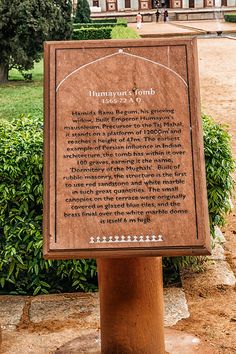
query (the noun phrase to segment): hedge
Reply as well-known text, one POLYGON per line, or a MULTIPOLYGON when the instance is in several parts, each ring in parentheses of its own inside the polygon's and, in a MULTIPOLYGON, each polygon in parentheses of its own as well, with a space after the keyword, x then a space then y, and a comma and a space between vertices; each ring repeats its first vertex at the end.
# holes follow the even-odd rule
MULTIPOLYGON (((35 294, 52 292, 83 291, 92 291, 97 289, 96 266, 94 260, 54 261, 47 261, 42 258, 42 173, 43 126, 40 119, 22 116, 10 122, 5 121, 0 122, 0 255, 0 284, 3 293, 35 294)), ((204 136, 209 212, 212 234, 215 226, 223 224, 225 213, 230 210, 230 199, 233 188, 233 181, 231 174, 234 170, 235 166, 230 147, 230 138, 225 129, 207 116, 203 116, 204 136)), ((182 264, 189 264, 189 257, 174 258, 164 258, 164 272, 172 266, 177 267, 182 264)))
POLYGON ((111 37, 112 27, 103 27, 97 28, 91 27, 93 28, 84 28, 76 29, 73 31, 72 38, 74 40, 87 40, 106 39, 111 39, 111 37))
POLYGON ((73 26, 74 30, 84 28, 97 28, 95 29, 99 28, 104 27, 102 28, 107 27, 112 27, 112 28, 116 26, 118 24, 114 23, 106 23, 102 24, 96 23, 95 24, 89 23, 77 23, 73 24, 73 26))
POLYGON ((122 18, 114 21, 98 22, 93 21, 89 23, 73 23, 73 29, 87 28, 91 28, 91 27, 95 28, 104 27, 111 27, 120 26, 127 27, 127 20, 122 18))
POLYGON ((118 26, 127 27, 127 23, 112 23, 106 22, 108 23, 99 24, 101 23, 77 23, 73 24, 74 31, 75 29, 86 28, 93 28, 110 27, 114 28, 112 27, 118 26))
POLYGON ((103 19, 92 19, 92 23, 116 23, 117 21, 117 19, 113 19, 105 18, 103 19))
POLYGON ((125 18, 117 18, 113 19, 106 18, 102 19, 92 19, 91 23, 94 24, 100 24, 111 23, 119 25, 122 24, 126 24, 127 26, 127 19, 125 18))
POLYGON ((0 121, 0 248, 0 283, 3 293, 34 294, 53 292, 84 290, 82 291, 91 291, 97 289, 95 260, 65 261, 45 261, 42 256, 42 208, 43 204, 42 197, 42 175, 43 163, 42 159, 43 143, 43 127, 40 119, 22 116, 10 122, 6 121, 0 121))
POLYGON ((225 214, 231 210, 230 198, 234 187, 234 183, 232 175, 235 169, 235 162, 232 156, 230 141, 230 137, 225 128, 225 127, 219 124, 215 123, 213 119, 203 114, 204 148, 206 169, 208 200, 208 204, 210 223, 212 236, 214 237, 214 227, 224 225, 225 219, 225 214))
POLYGON ((224 14, 224 20, 227 22, 234 22, 235 24, 236 20, 236 13, 233 13, 229 14, 224 14))

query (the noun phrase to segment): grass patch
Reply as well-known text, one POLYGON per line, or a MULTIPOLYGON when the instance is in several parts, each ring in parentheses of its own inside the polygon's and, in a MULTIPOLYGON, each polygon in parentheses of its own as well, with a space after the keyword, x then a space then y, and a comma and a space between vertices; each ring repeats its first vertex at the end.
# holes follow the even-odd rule
MULTIPOLYGON (((34 63, 34 67, 33 69, 26 72, 24 73, 32 73, 32 80, 35 81, 42 81, 43 79, 43 60, 39 61, 41 62, 36 62, 34 63)), ((9 80, 12 81, 22 81, 23 79, 23 78, 19 71, 15 69, 12 69, 9 74, 9 80)))
POLYGON ((19 117, 22 113, 25 115, 32 115, 36 117, 43 117, 43 83, 42 85, 43 77, 43 59, 39 63, 35 63, 35 68, 28 72, 32 74, 32 81, 25 81, 22 76, 18 71, 14 69, 10 71, 9 76, 9 82, 3 85, 0 85, 0 120, 4 119, 11 120, 15 117, 19 117))
POLYGON ((111 36, 112 36, 112 39, 135 39, 140 38, 139 34, 132 28, 129 28, 121 26, 117 26, 113 28, 111 36))

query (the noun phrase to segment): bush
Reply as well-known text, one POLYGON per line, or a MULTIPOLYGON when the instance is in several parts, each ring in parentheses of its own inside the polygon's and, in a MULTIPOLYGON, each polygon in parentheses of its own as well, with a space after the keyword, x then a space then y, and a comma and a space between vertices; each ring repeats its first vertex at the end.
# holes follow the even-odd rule
POLYGON ((87 0, 78 0, 77 2, 76 11, 74 19, 74 22, 85 23, 87 23, 91 21, 90 18, 91 13, 89 4, 87 0))
POLYGON ((118 20, 117 18, 117 25, 127 27, 127 19, 123 18, 119 18, 118 20))
POLYGON ((99 28, 87 28, 75 29, 73 32, 72 39, 77 40, 87 40, 106 39, 110 39, 111 37, 112 27, 101 27, 99 28))
POLYGON ((92 23, 116 23, 117 21, 117 19, 113 19, 105 18, 103 19, 92 19, 92 23))
POLYGON ((235 162, 232 155, 229 135, 223 126, 214 122, 212 118, 203 114, 204 147, 206 168, 208 201, 209 216, 212 235, 214 238, 214 226, 223 226, 225 219, 225 214, 231 210, 230 200, 233 190, 233 179, 231 174, 235 171, 235 162))
POLYGON ((43 133, 41 120, 35 118, 23 116, 10 122, 6 121, 0 121, 0 248, 0 284, 6 293, 35 294, 52 292, 81 290, 87 291, 96 289, 96 270, 95 261, 91 260, 69 261, 45 261, 42 257, 42 170, 43 166, 42 157, 42 137, 43 133))
POLYGON ((230 14, 225 14, 224 16, 224 20, 227 22, 234 22, 235 24, 236 20, 236 13, 232 13, 230 14))
POLYGON ((120 19, 116 22, 108 22, 102 23, 104 22, 99 22, 97 23, 93 21, 94 22, 86 23, 74 23, 73 25, 73 29, 88 28, 94 28, 107 27, 111 27, 120 26, 127 27, 127 21, 123 19, 120 19))
POLYGON ((108 23, 74 23, 73 28, 75 29, 73 30, 84 28, 99 28, 104 27, 102 28, 107 27, 115 27, 116 25, 116 23, 110 23, 106 22, 108 23))

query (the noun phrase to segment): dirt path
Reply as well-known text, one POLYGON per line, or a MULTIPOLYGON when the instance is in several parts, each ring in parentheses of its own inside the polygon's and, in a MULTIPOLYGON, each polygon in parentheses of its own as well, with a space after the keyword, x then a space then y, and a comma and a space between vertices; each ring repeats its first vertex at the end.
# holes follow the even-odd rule
POLYGON ((201 91, 202 109, 205 113, 213 116, 218 122, 226 124, 229 126, 232 137, 232 145, 235 158, 236 156, 236 110, 235 106, 236 98, 236 36, 235 39, 220 38, 210 39, 204 39, 198 40, 199 56, 199 67, 201 91))
MULTIPOLYGON (((191 275, 191 277, 185 279, 184 284, 185 291, 188 302, 190 314, 190 318, 179 322, 174 328, 189 332, 208 342, 222 354, 232 354, 236 353, 236 289, 229 286, 216 286, 212 285, 213 279, 208 278, 208 282, 202 282, 202 278, 195 277, 191 275)), ((212 116, 219 122, 227 125, 232 138, 232 145, 234 157, 236 158, 236 110, 235 106, 236 100, 236 40, 223 38, 217 38, 215 39, 204 39, 198 40, 200 81, 201 90, 202 108, 203 112, 212 116)), ((223 232, 226 239, 224 246, 228 263, 236 276, 236 207, 228 217, 228 222, 223 232)))

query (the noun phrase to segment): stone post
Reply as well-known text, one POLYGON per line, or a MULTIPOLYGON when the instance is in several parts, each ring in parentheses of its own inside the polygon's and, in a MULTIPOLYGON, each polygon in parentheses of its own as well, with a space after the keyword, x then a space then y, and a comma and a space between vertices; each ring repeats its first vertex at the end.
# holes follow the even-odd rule
POLYGON ((127 258, 97 259, 98 266, 100 301, 101 323, 101 353, 104 354, 165 354, 164 344, 163 303, 162 257, 140 257, 138 258, 127 258))

